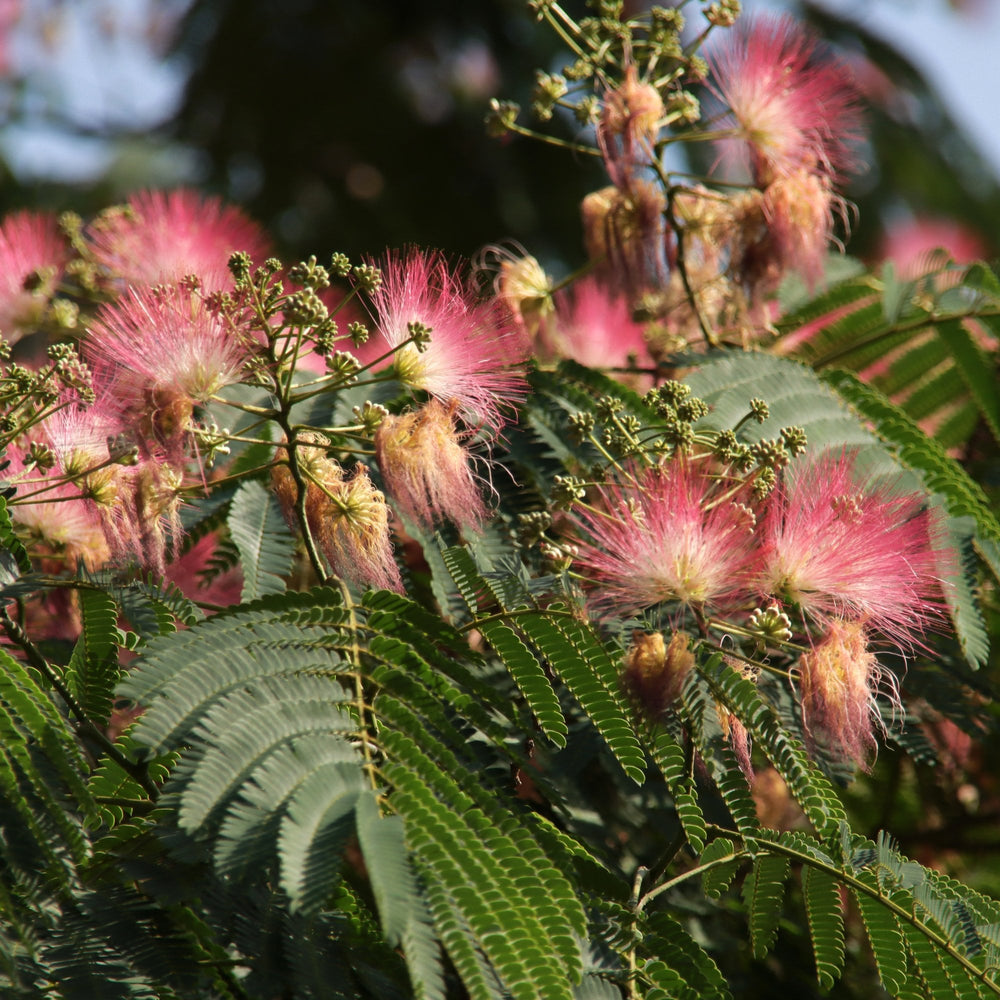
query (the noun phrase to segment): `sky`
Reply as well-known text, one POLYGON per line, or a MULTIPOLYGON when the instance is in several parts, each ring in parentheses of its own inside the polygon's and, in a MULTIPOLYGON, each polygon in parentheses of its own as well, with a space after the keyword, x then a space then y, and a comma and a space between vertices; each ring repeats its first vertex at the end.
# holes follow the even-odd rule
MULTIPOLYGON (((40 80, 33 99, 42 106, 49 95, 74 122, 82 123, 91 134, 69 139, 58 122, 47 123, 40 105, 30 126, 0 128, 0 151, 21 179, 90 180, 102 175, 113 155, 99 134, 125 122, 139 134, 169 116, 180 96, 186 68, 163 61, 157 50, 171 20, 184 10, 192 0, 91 0, 76 5, 37 2, 19 4, 21 20, 0 41, 7 44, 3 53, 15 68, 40 80), (150 12, 160 19, 159 34, 149 32, 150 12)), ((950 11, 946 0, 813 0, 820 6, 848 16, 899 47, 937 86, 949 110, 1000 174, 1000 103, 995 96, 1000 89, 1000 0, 966 0, 967 13, 950 11)), ((743 0, 748 12, 782 7, 781 0, 743 0)))

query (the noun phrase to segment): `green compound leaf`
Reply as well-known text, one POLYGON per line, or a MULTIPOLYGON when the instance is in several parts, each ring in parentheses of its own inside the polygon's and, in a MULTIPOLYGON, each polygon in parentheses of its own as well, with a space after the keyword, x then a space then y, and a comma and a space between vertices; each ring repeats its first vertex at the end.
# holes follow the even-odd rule
POLYGON ((227 515, 227 523, 230 534, 239 552, 243 578, 242 602, 247 602, 268 594, 282 593, 285 589, 285 578, 290 574, 295 550, 295 541, 285 522, 274 496, 261 483, 249 481, 241 485, 234 496, 227 515))
POLYGON ((781 916, 785 885, 789 870, 789 861, 787 857, 774 854, 760 854, 755 858, 753 868, 744 882, 743 897, 749 909, 749 922, 753 954, 758 959, 763 958, 771 948, 777 933, 778 925, 781 916))
POLYGON ((498 621, 480 622, 478 629, 501 658, 527 702, 544 734, 559 747, 565 746, 568 729, 557 695, 537 658, 510 627, 498 621))
POLYGON ((818 981, 822 987, 829 989, 839 978, 843 968, 845 955, 843 906, 840 893, 840 885, 833 875, 824 870, 806 865, 802 871, 802 886, 818 981))

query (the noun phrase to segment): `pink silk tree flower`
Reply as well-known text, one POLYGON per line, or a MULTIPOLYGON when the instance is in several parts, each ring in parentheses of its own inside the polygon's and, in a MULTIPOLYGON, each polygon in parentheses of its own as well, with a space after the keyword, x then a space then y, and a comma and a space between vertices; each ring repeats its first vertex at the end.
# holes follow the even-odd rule
POLYGON ((11 343, 16 342, 38 322, 63 273, 68 254, 66 242, 59 231, 55 217, 47 214, 22 211, 6 216, 0 224, 0 334, 11 343))
POLYGON ((698 609, 727 608, 747 594, 747 575, 753 556, 753 513, 736 498, 724 494, 709 466, 676 457, 664 465, 630 474, 628 481, 608 483, 597 490, 592 509, 577 508, 572 516, 579 535, 573 567, 589 579, 594 607, 629 615, 664 602, 675 602, 698 609))
POLYGON ((129 285, 142 286, 176 282, 191 274, 198 277, 205 292, 229 290, 234 282, 228 268, 228 259, 234 251, 247 251, 254 263, 261 263, 268 254, 269 244, 263 230, 237 207, 225 204, 218 198, 204 196, 195 190, 181 188, 168 191, 146 191, 135 194, 128 200, 125 212, 107 213, 91 226, 87 234, 92 253, 98 264, 129 285))
POLYGON ((35 562, 45 572, 75 571, 78 562, 82 560, 89 570, 97 570, 106 563, 110 554, 98 512, 81 497, 81 490, 72 483, 57 483, 58 471, 47 473, 35 467, 25 467, 24 456, 12 447, 5 456, 9 464, 3 475, 18 490, 9 508, 11 517, 35 562))
POLYGON ((854 454, 828 452, 799 468, 787 472, 783 482, 770 497, 759 528, 760 543, 758 592, 798 606, 806 619, 823 622, 835 619, 860 623, 902 647, 912 646, 926 630, 941 625, 946 619, 941 577, 944 557, 937 518, 920 493, 899 493, 890 485, 868 483, 854 474, 854 454))
POLYGON ((197 294, 175 286, 129 291, 118 300, 102 307, 94 321, 87 344, 87 358, 94 368, 96 381, 116 395, 123 413, 140 414, 151 425, 145 429, 161 442, 177 439, 188 427, 194 403, 205 403, 221 388, 236 381, 249 352, 248 342, 227 322, 211 311, 197 294))
POLYGON ((157 457, 149 457, 127 466, 116 466, 112 487, 114 491, 114 503, 97 504, 113 563, 125 566, 136 564, 161 576, 165 575, 168 561, 178 556, 183 530, 180 519, 182 478, 168 463, 157 457))
POLYGON ((455 399, 459 414, 467 424, 497 436, 516 402, 525 395, 527 385, 521 368, 528 351, 512 315, 497 297, 484 301, 450 267, 440 252, 411 249, 404 254, 394 254, 381 264, 383 280, 372 296, 379 330, 390 348, 397 348, 394 363, 398 379, 407 387, 425 391, 448 406, 455 399), (429 342, 422 351, 410 342, 415 323, 430 331, 429 342))
POLYGON ((455 424, 455 411, 433 398, 423 407, 400 416, 386 415, 376 429, 375 444, 377 459, 388 492, 403 514, 416 523, 429 527, 436 521, 448 520, 462 528, 477 529, 485 519, 487 512, 470 465, 470 455, 455 424))
POLYGON ((555 314, 546 320, 536 341, 536 351, 541 360, 548 361, 560 358, 571 358, 584 365, 599 368, 627 368, 635 364, 649 366, 651 362, 642 325, 634 321, 626 299, 611 292, 593 277, 587 277, 555 296, 555 314))
POLYGON ((861 128, 852 76, 844 65, 819 53, 816 40, 788 16, 771 16, 741 22, 709 59, 714 91, 731 109, 736 134, 745 142, 755 185, 762 187, 802 166, 835 179, 854 165, 852 145, 860 136, 861 128))

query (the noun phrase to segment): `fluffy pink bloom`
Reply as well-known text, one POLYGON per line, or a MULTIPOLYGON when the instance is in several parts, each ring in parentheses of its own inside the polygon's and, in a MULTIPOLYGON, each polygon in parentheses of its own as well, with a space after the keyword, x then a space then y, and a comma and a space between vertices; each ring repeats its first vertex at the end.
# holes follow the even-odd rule
POLYGON ((83 406, 72 401, 46 418, 41 427, 48 444, 57 457, 59 467, 63 473, 75 477, 104 462, 109 458, 109 450, 124 431, 119 408, 115 401, 105 393, 97 398, 93 404, 83 406))
POLYGON ((760 527, 761 542, 759 592, 797 604, 808 618, 821 621, 832 619, 858 622, 901 645, 911 645, 927 629, 943 622, 944 608, 940 578, 943 558, 937 520, 920 493, 899 493, 890 485, 868 483, 855 477, 852 453, 827 453, 789 474, 771 497, 760 527))
POLYGON ((716 91, 731 109, 737 131, 746 142, 754 182, 760 187, 800 167, 817 170, 833 178, 853 166, 852 144, 860 135, 860 122, 852 79, 845 66, 818 53, 815 39, 788 16, 760 17, 740 23, 709 60, 716 91))
POLYGON ((103 306, 93 324, 87 344, 87 357, 102 374, 112 373, 116 391, 126 404, 140 403, 151 396, 158 396, 171 401, 178 398, 204 403, 222 387, 237 380, 241 367, 247 356, 247 345, 232 327, 210 311, 197 294, 178 287, 130 290, 117 301, 103 306))
POLYGON ((437 520, 449 520, 461 527, 477 529, 486 516, 486 509, 470 465, 470 456, 455 425, 454 414, 435 398, 420 409, 399 416, 387 415, 376 430, 375 445, 379 466, 388 491, 400 510, 416 523, 430 526, 437 520))
POLYGON ((182 480, 180 475, 167 463, 156 457, 142 459, 134 465, 114 467, 114 477, 106 489, 115 491, 113 502, 97 504, 113 562, 126 566, 135 564, 164 576, 168 559, 177 555, 183 532, 180 517, 182 480))
POLYGON ((52 476, 35 467, 25 467, 23 455, 11 448, 6 455, 9 464, 3 475, 17 490, 15 500, 9 507, 11 517, 32 556, 38 560, 45 571, 52 572, 75 569, 78 561, 83 561, 91 571, 107 562, 109 553, 99 516, 95 508, 80 497, 81 490, 72 484, 62 483, 45 490, 46 482, 59 474, 53 470, 52 476))
POLYGON ((898 701, 895 680, 889 672, 882 670, 874 653, 870 649, 862 624, 833 619, 824 639, 800 658, 798 675, 803 721, 812 740, 822 739, 832 750, 864 767, 868 757, 877 746, 872 724, 882 722, 876 699, 880 683, 888 681, 892 698, 898 701))
POLYGON ((718 482, 707 466, 677 457, 664 466, 640 471, 626 483, 609 483, 599 489, 593 510, 581 509, 572 516, 581 535, 573 567, 592 580, 594 606, 628 614, 668 601, 699 607, 724 607, 744 592, 751 555, 753 516, 746 506, 720 494, 718 482))
POLYGON ((397 376, 406 386, 425 391, 447 405, 456 399, 459 412, 466 422, 498 434, 512 405, 525 394, 526 384, 521 367, 528 351, 511 314, 497 297, 484 301, 455 274, 442 254, 432 251, 409 250, 405 255, 393 254, 382 265, 382 283, 372 296, 379 330, 391 348, 400 348, 394 357, 397 376), (430 341, 422 352, 409 342, 414 322, 430 329, 430 341))
POLYGON ((268 253, 268 242, 262 230, 239 209, 189 189, 138 192, 128 200, 128 212, 104 215, 88 232, 93 255, 99 264, 128 284, 145 286, 175 282, 188 275, 197 275, 205 291, 225 290, 232 286, 232 278, 226 264, 233 251, 246 251, 256 263, 261 263, 268 253))
POLYGON ((611 293, 594 278, 584 278, 569 291, 556 295, 555 315, 547 320, 537 341, 537 352, 543 360, 568 357, 588 366, 600 368, 624 368, 635 363, 649 365, 650 360, 642 325, 633 320, 627 301, 611 293))
POLYGON ((54 217, 46 214, 23 211, 7 216, 0 225, 0 332, 9 342, 15 342, 38 321, 62 274, 67 257, 67 248, 54 217), (26 290, 25 282, 30 278, 35 286, 26 290))

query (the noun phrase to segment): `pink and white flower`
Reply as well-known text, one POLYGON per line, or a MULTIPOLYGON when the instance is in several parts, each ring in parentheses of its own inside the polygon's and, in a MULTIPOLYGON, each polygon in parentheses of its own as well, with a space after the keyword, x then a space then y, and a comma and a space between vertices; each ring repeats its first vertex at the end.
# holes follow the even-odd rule
POLYGON ((626 299, 609 291, 596 279, 589 277, 581 280, 569 290, 556 294, 554 315, 547 318, 536 341, 536 352, 543 362, 561 358, 571 358, 584 365, 599 368, 626 368, 634 365, 651 363, 642 325, 634 321, 626 299))
POLYGON ((527 388, 522 368, 528 350, 508 309, 495 297, 484 300, 459 277, 440 252, 411 250, 390 256, 382 265, 382 282, 372 297, 379 329, 389 348, 396 348, 395 365, 397 376, 404 385, 425 391, 447 405, 456 400, 459 413, 467 423, 496 435, 527 388), (429 342, 422 351, 411 342, 414 323, 430 329, 429 342))
POLYGON ((639 471, 622 482, 612 482, 598 488, 592 509, 579 509, 572 515, 580 537, 573 567, 584 574, 592 584, 593 606, 623 614, 635 613, 663 602, 675 602, 697 608, 727 608, 734 601, 743 602, 753 554, 753 514, 737 499, 726 495, 709 466, 678 457, 661 466, 639 471))
POLYGON ((171 399, 182 398, 192 402, 205 402, 223 387, 237 380, 242 366, 248 355, 248 341, 226 321, 207 307, 199 295, 178 287, 151 289, 133 289, 100 310, 91 329, 87 345, 88 358, 100 374, 110 374, 118 396, 127 405, 140 403, 152 394, 171 399))
POLYGON ((160 283, 174 283, 191 274, 199 278, 203 290, 209 292, 231 289, 233 281, 227 265, 233 251, 247 251, 255 263, 261 263, 268 254, 268 241, 263 231, 237 207, 225 204, 218 198, 204 196, 194 190, 182 188, 168 191, 151 190, 135 194, 127 201, 127 211, 103 215, 88 231, 91 251, 98 264, 129 285, 150 286, 160 283))
POLYGON ((735 129, 744 142, 754 183, 760 187, 803 166, 835 179, 854 165, 853 143, 860 137, 860 121, 852 77, 845 65, 818 52, 816 40, 788 16, 755 18, 739 24, 710 58, 715 90, 731 110, 735 129))
POLYGON ((59 231, 56 219, 48 214, 20 211, 7 216, 0 225, 0 333, 11 343, 16 342, 39 320, 62 275, 68 255, 66 243, 59 231), (26 281, 34 286, 26 289, 26 281))
POLYGON ((798 606, 806 618, 825 623, 832 619, 860 623, 905 648, 919 641, 920 634, 943 623, 945 612, 941 575, 945 559, 939 524, 925 497, 918 493, 901 493, 890 485, 869 482, 855 473, 853 453, 826 453, 798 469, 789 471, 769 501, 759 529, 761 547, 757 585, 760 593, 798 606))

